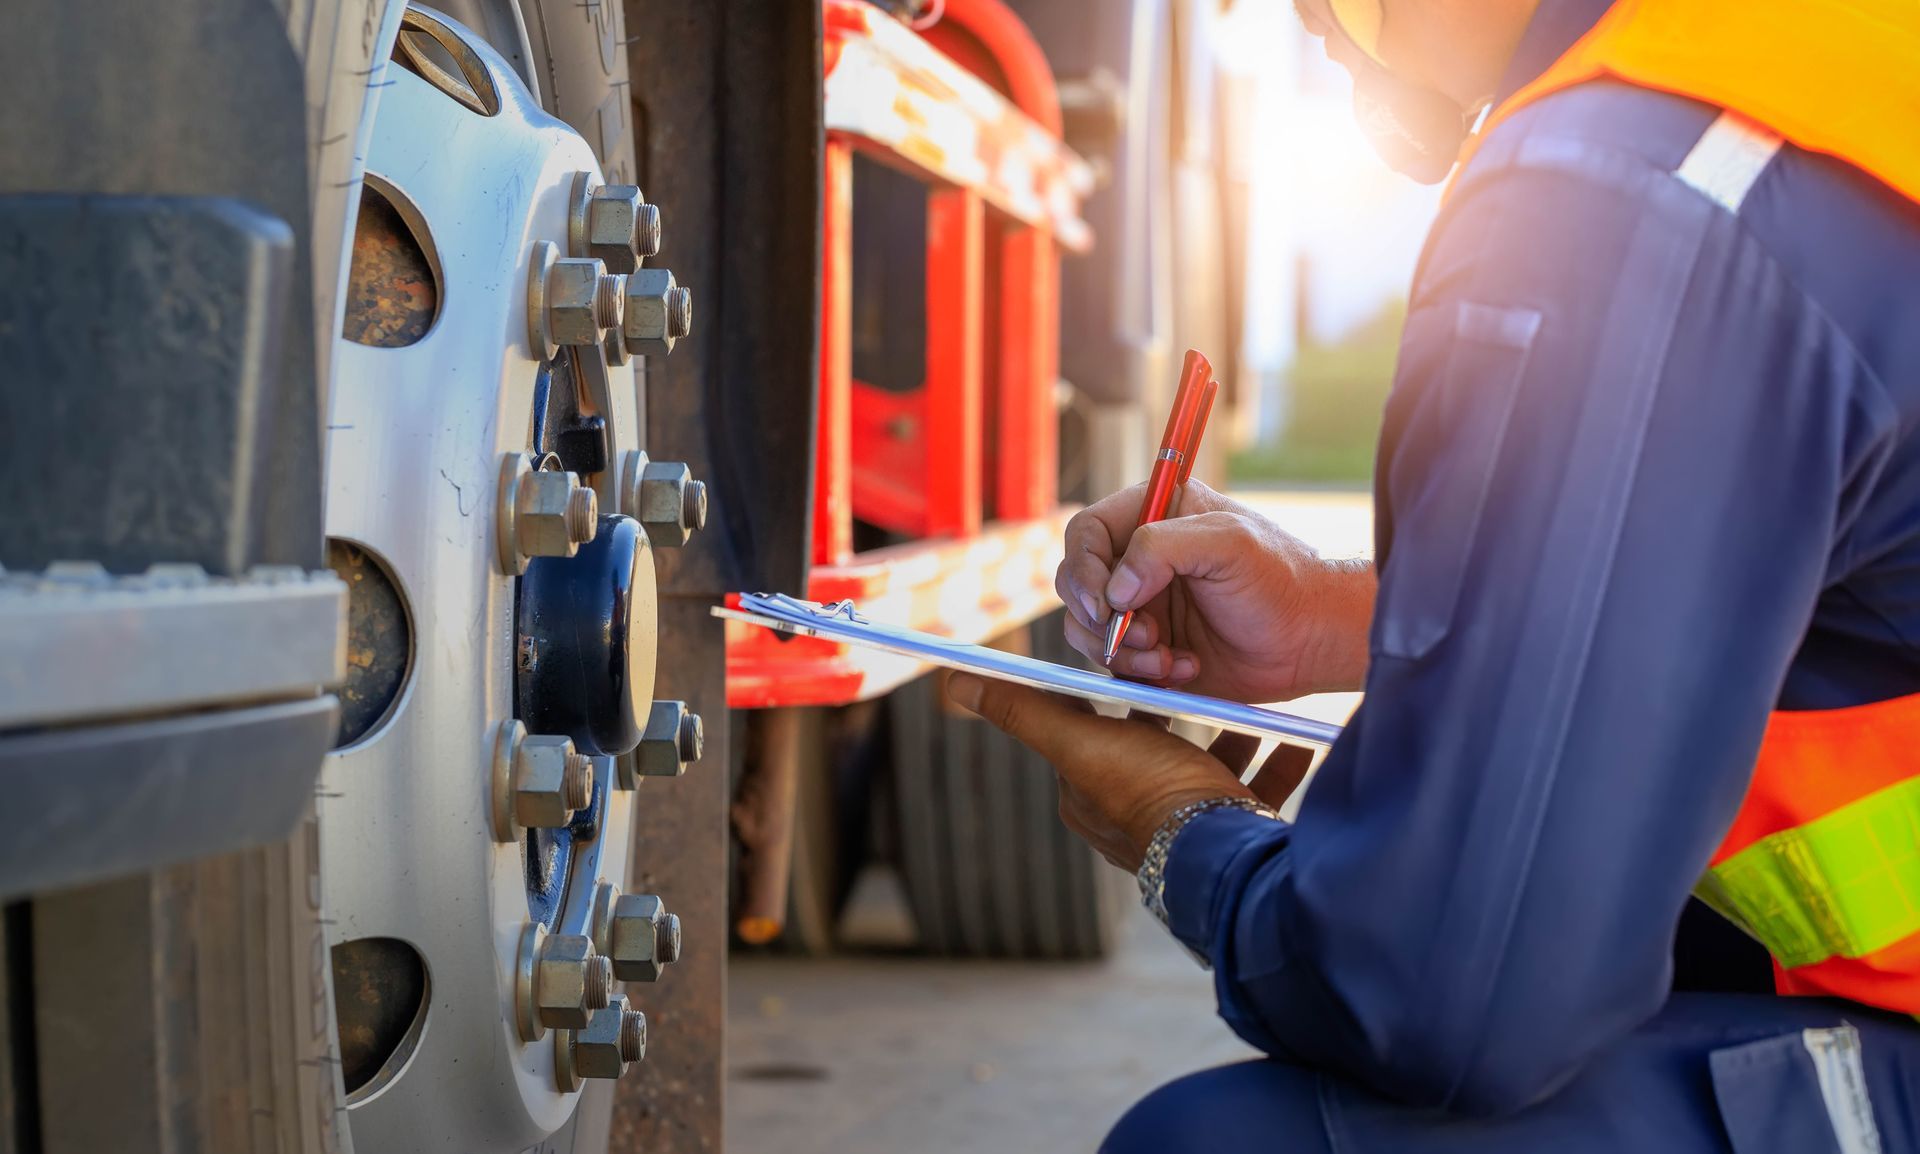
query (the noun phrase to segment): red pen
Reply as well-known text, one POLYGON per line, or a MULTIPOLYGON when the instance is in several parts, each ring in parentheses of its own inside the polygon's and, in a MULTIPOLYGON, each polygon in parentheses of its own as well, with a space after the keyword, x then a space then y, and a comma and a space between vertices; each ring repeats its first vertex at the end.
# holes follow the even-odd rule
MULTIPOLYGON (((1218 388, 1218 382, 1212 379, 1210 362, 1200 352, 1187 350, 1177 392, 1157 456, 1152 469, 1138 524, 1143 526, 1165 519, 1176 488, 1188 480, 1218 388)), ((1110 666, 1133 617, 1132 609, 1112 616, 1105 637, 1104 663, 1110 666)))

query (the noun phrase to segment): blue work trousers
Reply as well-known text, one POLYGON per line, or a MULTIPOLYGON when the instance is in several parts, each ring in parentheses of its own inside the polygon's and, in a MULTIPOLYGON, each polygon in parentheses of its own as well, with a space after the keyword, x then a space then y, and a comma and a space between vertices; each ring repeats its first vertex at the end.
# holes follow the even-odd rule
MULTIPOLYGON (((1842 1002, 1752 995, 1677 993, 1651 1022, 1601 1055, 1556 1094, 1510 1117, 1475 1119, 1407 1107, 1380 1098, 1340 1078, 1273 1060, 1251 1061, 1190 1075, 1157 1090, 1124 1115, 1102 1146, 1103 1154, 1376 1154, 1458 1154, 1671 1152, 1675 1154, 1855 1154, 1834 1129, 1828 1098, 1841 1110, 1860 1087, 1835 1084, 1825 1094, 1807 1032, 1854 1026, 1881 1154, 1920 1153, 1920 1130, 1912 1108, 1920 1099, 1920 1023, 1842 1002)), ((1837 1037, 1818 1033, 1815 1046, 1837 1037)))

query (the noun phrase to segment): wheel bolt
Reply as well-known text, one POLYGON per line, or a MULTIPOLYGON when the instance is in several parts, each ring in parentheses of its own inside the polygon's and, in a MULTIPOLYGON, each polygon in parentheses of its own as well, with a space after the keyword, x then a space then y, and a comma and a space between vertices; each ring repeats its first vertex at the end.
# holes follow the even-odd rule
POLYGON ((689 289, 677 286, 669 290, 666 299, 666 314, 665 325, 667 335, 677 339, 689 336, 692 328, 692 313, 691 294, 689 289))
POLYGON ((619 1049, 622 1059, 630 1064, 644 1059, 646 1040, 646 1019, 643 1012, 625 1009, 621 1014, 619 1037, 619 1049))

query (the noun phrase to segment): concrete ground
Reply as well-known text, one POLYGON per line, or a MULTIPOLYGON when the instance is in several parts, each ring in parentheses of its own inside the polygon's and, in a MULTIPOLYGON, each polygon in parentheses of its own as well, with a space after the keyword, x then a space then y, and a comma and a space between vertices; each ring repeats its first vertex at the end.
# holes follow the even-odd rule
MULTIPOLYGON (((895 950, 817 960, 737 955, 733 959, 729 998, 728 1149, 735 1154, 1008 1154, 1092 1150, 1113 1121, 1146 1091, 1184 1073, 1252 1055, 1216 1017, 1209 977, 1138 908, 1116 956, 1104 964, 961 963, 917 958, 895 950)), ((1331 556, 1363 555, 1371 550, 1371 510, 1364 493, 1241 493, 1242 499, 1331 556)), ((912 935, 892 874, 870 870, 842 928, 869 942, 909 942, 912 935)), ((1335 695, 1289 706, 1337 721, 1350 711, 1356 695, 1335 695)))
POLYGON ((736 1154, 1014 1154, 1093 1150, 1112 1122, 1136 1099, 1173 1076, 1252 1055, 1215 1016, 1209 977, 1140 910, 1116 957, 1103 964, 964 963, 879 955, 825 960, 735 959, 730 978, 729 1017, 728 1149, 736 1154))

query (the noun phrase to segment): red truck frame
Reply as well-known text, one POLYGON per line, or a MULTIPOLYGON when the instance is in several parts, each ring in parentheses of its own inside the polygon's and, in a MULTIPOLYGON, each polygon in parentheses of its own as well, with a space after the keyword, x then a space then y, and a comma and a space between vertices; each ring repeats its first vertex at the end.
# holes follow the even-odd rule
MULTIPOLYGON (((1095 183, 1093 169, 1061 141, 1061 114, 1052 72, 1028 30, 999 0, 951 0, 924 36, 861 0, 826 0, 824 94, 826 127, 821 365, 808 596, 821 602, 849 598, 879 618, 970 641, 983 642, 1030 621, 1054 605, 1052 582, 1065 515, 1057 500, 1059 251, 1086 251, 1093 239, 1080 208, 1095 183), (852 372, 853 160, 858 152, 910 175, 927 187, 924 384, 908 392, 884 391, 855 379, 852 372), (906 543, 855 553, 854 519, 909 539, 906 543)), ((727 698, 735 708, 847 704, 883 695, 924 670, 913 663, 816 639, 787 638, 731 621, 727 633, 727 698)))

